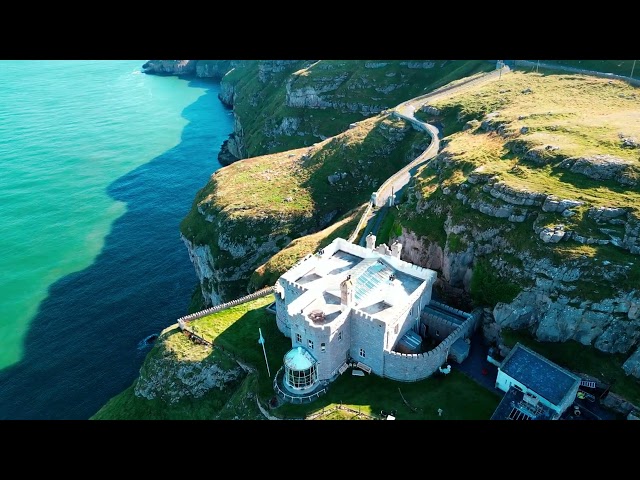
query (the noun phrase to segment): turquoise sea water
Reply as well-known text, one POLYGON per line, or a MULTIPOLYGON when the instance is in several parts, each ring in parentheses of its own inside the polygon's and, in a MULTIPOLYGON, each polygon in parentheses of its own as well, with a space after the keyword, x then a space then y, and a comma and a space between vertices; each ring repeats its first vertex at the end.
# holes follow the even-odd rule
POLYGON ((179 235, 179 222, 189 210, 195 194, 219 166, 216 158, 220 145, 232 128, 232 118, 217 99, 218 85, 206 81, 150 76, 140 73, 141 60, 133 61, 0 61, 0 418, 88 418, 108 399, 131 384, 148 350, 138 346, 143 337, 160 331, 186 312, 190 295, 197 280, 179 235))

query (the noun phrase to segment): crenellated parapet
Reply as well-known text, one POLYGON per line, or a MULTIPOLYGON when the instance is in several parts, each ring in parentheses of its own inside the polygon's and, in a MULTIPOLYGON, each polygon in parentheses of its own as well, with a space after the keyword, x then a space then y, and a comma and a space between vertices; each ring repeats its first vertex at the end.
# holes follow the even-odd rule
POLYGON ((384 376, 395 380, 411 382, 421 380, 429 377, 448 361, 449 352, 452 344, 460 338, 468 338, 478 326, 482 313, 481 309, 477 309, 470 313, 461 311, 440 303, 432 302, 432 304, 437 304, 439 308, 445 309, 460 316, 467 318, 460 326, 443 319, 438 319, 447 323, 451 329, 441 343, 427 352, 416 354, 406 354, 388 350, 384 350, 384 376))

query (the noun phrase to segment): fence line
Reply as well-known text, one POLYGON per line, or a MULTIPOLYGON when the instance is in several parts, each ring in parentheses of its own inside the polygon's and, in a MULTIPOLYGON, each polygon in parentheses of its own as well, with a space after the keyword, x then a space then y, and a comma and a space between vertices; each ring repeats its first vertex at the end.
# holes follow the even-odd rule
POLYGON ((524 60, 513 60, 515 67, 532 67, 541 66, 541 67, 574 73, 610 79, 616 79, 624 81, 634 86, 640 86, 640 80, 627 76, 610 73, 602 72, 561 65, 551 64, 543 62, 539 62, 524 60))
POLYGON ((357 235, 362 228, 370 213, 373 207, 373 202, 370 200, 367 207, 361 217, 353 232, 348 238, 349 242, 353 243, 357 236, 357 235))

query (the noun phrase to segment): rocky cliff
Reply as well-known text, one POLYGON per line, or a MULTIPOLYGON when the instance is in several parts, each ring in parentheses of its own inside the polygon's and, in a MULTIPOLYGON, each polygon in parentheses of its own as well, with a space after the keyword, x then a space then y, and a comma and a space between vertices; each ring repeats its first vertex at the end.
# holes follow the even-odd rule
MULTIPOLYGON (((526 329, 542 341, 562 342, 571 339, 609 353, 633 353, 640 343, 640 268, 638 222, 640 216, 639 151, 632 145, 639 134, 637 90, 624 83, 579 76, 547 76, 513 73, 498 82, 424 107, 423 117, 441 125, 446 135, 442 151, 419 175, 400 213, 404 259, 438 270, 444 283, 467 292, 475 303, 490 305, 492 318, 485 331, 494 340, 502 328, 526 329)), ((638 353, 625 364, 628 372, 638 372, 638 353)))
POLYGON ((193 60, 151 60, 142 65, 143 72, 148 74, 165 75, 191 75, 195 74, 197 61, 193 60))
POLYGON ((236 362, 217 352, 212 353, 210 348, 193 344, 175 327, 164 332, 158 340, 141 368, 140 375, 134 385, 134 394, 138 397, 150 400, 158 399, 168 404, 174 404, 185 398, 199 398, 214 388, 218 390, 233 389, 244 378, 245 372, 236 362))
POLYGON ((234 160, 308 146, 344 131, 352 123, 374 115, 405 100, 476 72, 493 68, 488 61, 378 61, 356 60, 351 61, 307 60, 264 60, 260 61, 247 61, 234 67, 221 81, 220 100, 234 110, 235 128, 221 155, 221 161, 227 164, 234 160))
POLYGON ((231 68, 240 63, 239 61, 221 60, 150 60, 142 65, 143 72, 148 74, 165 75, 175 75, 188 77, 191 76, 220 80, 231 68))

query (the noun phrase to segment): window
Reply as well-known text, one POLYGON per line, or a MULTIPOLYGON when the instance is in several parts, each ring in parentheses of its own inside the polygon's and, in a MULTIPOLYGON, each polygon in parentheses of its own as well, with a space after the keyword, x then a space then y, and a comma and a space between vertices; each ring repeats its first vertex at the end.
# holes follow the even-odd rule
POLYGON ((399 323, 396 323, 395 327, 394 325, 394 334, 397 334, 399 330, 399 323))
POLYGON ((364 349, 362 348, 361 347, 359 353, 362 358, 365 358, 366 357, 366 353, 364 349))
POLYGON ((436 330, 435 333, 435 335, 439 337, 440 336, 439 331, 440 330, 436 330))
POLYGON ((314 348, 314 344, 312 340, 308 340, 308 346, 311 350, 312 349, 314 348))
POLYGON ((292 387, 296 389, 300 389, 309 387, 314 384, 317 380, 317 376, 316 365, 312 365, 309 369, 303 370, 294 370, 286 368, 285 377, 288 384, 292 387))
POLYGON ((326 351, 326 345, 325 343, 321 343, 321 351, 324 352, 326 351))
POLYGON ((513 387, 521 392, 523 392, 523 390, 520 386, 516 384, 512 384, 513 387))
POLYGON ((302 338, 300 334, 298 333, 296 333, 296 342, 298 343, 302 343, 302 338))
POLYGON ((341 331, 339 331, 338 334, 338 341, 342 341, 343 336, 343 332, 341 331))

